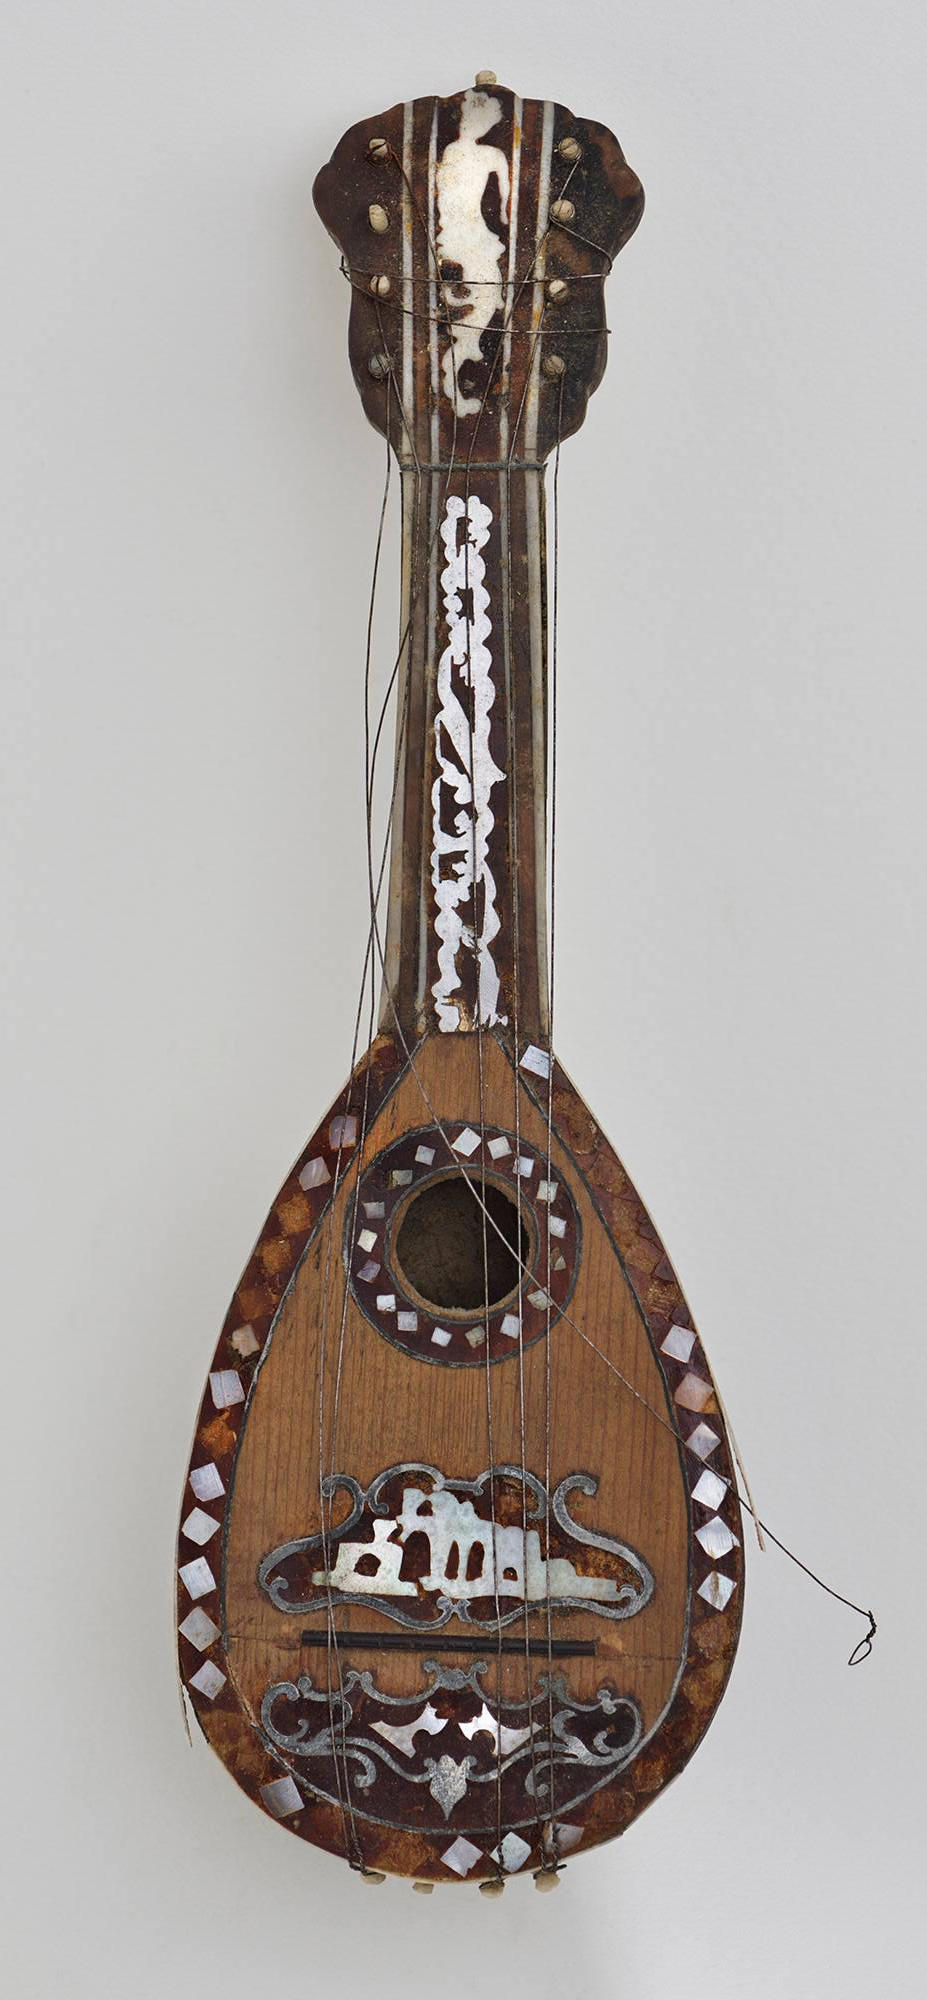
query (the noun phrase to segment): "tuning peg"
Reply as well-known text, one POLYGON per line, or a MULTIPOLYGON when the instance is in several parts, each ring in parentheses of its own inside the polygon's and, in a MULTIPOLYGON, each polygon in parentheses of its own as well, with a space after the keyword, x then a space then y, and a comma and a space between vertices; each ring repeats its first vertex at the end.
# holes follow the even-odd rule
POLYGON ((379 351, 370 355, 368 362, 368 372, 375 381, 382 381, 388 378, 391 372, 391 362, 388 354, 379 351))
POLYGON ((390 145, 387 139, 380 136, 373 136, 369 141, 367 147, 368 156, 373 160, 379 163, 385 162, 390 156, 390 145))
POLYGON ((558 154, 562 159, 572 163, 576 161, 581 157, 582 149, 578 141, 573 136, 566 136, 559 141, 556 150, 558 154))
POLYGON ((546 285, 546 298, 553 303, 562 302, 569 294, 569 285, 562 279, 554 278, 546 285))
POLYGON ((553 221, 559 223, 571 223, 575 216, 575 208, 573 203, 564 197, 553 202, 550 208, 550 216, 553 221))
POLYGON ((385 274, 374 274, 370 280, 370 291, 374 296, 383 298, 389 296, 391 289, 391 283, 389 277, 385 274))
POLYGON ((375 233, 385 233, 389 227, 390 219, 388 211, 381 203, 371 203, 368 208, 368 222, 375 233))
POLYGON ((491 88, 497 85, 497 74, 491 70, 482 70, 475 75, 475 87, 480 88, 491 88))
POLYGON ((566 364, 563 357, 555 353, 551 353, 544 356, 541 365, 542 372, 547 379, 558 380, 565 374, 566 364))

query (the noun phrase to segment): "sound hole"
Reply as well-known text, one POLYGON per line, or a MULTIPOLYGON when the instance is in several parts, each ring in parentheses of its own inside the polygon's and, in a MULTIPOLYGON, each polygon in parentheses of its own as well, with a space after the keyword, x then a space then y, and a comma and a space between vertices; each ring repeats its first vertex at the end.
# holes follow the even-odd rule
POLYGON ((521 1265, 528 1263, 529 1238, 515 1202, 503 1189, 486 1182, 485 1262, 482 1193, 478 1180, 472 1192, 463 1176, 452 1175, 429 1184, 410 1199, 397 1232, 394 1254, 400 1275, 427 1304, 440 1311, 468 1312, 498 1305, 518 1286, 521 1265))

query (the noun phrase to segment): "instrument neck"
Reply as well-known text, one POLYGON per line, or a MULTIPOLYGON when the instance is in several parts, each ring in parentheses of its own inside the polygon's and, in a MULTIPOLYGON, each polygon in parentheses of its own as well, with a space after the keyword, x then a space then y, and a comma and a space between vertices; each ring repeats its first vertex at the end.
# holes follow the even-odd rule
POLYGON ((457 469, 403 467, 402 653, 398 691, 397 758, 381 1025, 414 1039, 426 1032, 455 1033, 506 1025, 524 1043, 547 1034, 546 806, 547 788, 545 492, 543 466, 513 463, 457 469))

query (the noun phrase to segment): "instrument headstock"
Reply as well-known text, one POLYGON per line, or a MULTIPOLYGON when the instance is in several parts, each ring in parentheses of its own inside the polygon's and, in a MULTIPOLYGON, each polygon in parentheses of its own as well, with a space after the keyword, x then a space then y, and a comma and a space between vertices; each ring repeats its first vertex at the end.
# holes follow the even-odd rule
POLYGON ((313 194, 320 216, 339 247, 352 292, 348 351, 366 414, 406 462, 426 465, 464 459, 474 465, 544 459, 558 440, 576 430, 604 370, 607 346, 604 283, 614 259, 640 220, 644 191, 610 130, 552 103, 524 100, 483 73, 472 87, 446 99, 431 97, 400 105, 350 128, 317 178, 313 194))

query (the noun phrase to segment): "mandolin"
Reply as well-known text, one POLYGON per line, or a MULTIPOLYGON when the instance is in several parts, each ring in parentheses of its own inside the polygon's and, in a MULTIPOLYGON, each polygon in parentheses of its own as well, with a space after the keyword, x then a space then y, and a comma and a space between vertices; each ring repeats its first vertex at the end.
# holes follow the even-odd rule
POLYGON ((239 1784, 267 1815, 374 1881, 395 1873, 422 1887, 467 1881, 492 1894, 518 1872, 552 1887, 565 1860, 623 1831, 690 1758, 722 1698, 737 1644, 744 1586, 740 1518, 726 1427, 701 1343, 666 1252, 622 1165, 552 1052, 548 608, 545 466, 582 422, 605 365, 604 278, 642 215, 643 190, 610 131, 553 103, 523 100, 485 73, 456 96, 413 100, 351 128, 315 181, 315 201, 351 283, 349 354, 362 405, 398 464, 402 498, 402 592, 386 917, 381 934, 376 856, 371 854, 369 966, 383 981, 378 1031, 276 1197, 232 1302, 200 1406, 178 1540, 180 1672, 204 1734, 239 1784))

